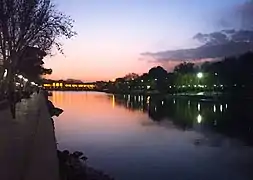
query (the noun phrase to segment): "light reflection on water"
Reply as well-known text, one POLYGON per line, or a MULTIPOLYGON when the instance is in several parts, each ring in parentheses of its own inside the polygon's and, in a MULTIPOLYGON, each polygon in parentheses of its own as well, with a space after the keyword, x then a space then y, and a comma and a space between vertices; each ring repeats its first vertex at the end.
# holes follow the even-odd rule
POLYGON ((110 174, 120 180, 143 180, 156 179, 160 180, 175 179, 252 179, 253 175, 250 168, 253 168, 253 152, 251 147, 245 145, 251 145, 253 132, 252 113, 249 109, 250 106, 242 106, 238 103, 227 104, 219 102, 215 103, 207 102, 200 102, 187 99, 174 99, 157 96, 149 96, 111 95, 102 93, 88 92, 54 92, 51 99, 55 105, 64 109, 64 113, 60 117, 55 119, 56 133, 59 149, 79 150, 84 152, 89 158, 88 163, 110 174))

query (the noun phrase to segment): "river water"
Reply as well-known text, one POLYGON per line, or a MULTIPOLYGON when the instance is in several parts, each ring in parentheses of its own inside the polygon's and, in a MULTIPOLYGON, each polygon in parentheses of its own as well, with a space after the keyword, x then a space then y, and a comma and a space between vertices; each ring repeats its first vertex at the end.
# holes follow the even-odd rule
POLYGON ((253 180, 253 105, 249 102, 213 102, 184 99, 165 98, 158 96, 154 97, 144 96, 116 95, 94 92, 53 92, 51 99, 56 106, 64 109, 64 113, 59 117, 55 119, 56 136, 58 144, 58 148, 62 150, 67 149, 71 151, 81 150, 88 158, 88 164, 109 174, 117 180, 166 180, 170 179, 175 180, 238 180, 253 180))

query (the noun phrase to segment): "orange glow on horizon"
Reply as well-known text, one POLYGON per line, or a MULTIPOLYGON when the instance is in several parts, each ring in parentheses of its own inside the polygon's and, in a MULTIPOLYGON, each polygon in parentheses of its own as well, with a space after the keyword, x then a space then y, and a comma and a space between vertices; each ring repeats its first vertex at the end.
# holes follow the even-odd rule
POLYGON ((78 52, 74 51, 72 47, 82 47, 82 45, 78 46, 74 45, 73 46, 67 47, 65 52, 65 56, 57 55, 53 57, 47 58, 45 62, 45 67, 52 68, 53 72, 52 75, 46 75, 45 78, 57 80, 61 80, 74 79, 80 80, 84 82, 107 81, 114 80, 119 77, 123 77, 127 74, 132 73, 136 73, 140 75, 149 71, 149 69, 159 64, 157 63, 151 63, 143 60, 143 61, 139 60, 139 51, 134 55, 129 55, 124 53, 117 55, 104 55, 102 54, 94 57, 94 54, 84 54, 85 52, 83 49, 78 52), (76 53, 80 53, 78 57, 75 56, 76 53), (118 62, 120 58, 120 63, 118 62))

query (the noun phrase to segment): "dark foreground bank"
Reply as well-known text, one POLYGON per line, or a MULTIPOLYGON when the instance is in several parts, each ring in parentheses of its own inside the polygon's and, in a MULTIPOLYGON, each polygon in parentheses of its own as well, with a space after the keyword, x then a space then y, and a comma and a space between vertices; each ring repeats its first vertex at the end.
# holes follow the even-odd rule
POLYGON ((59 166, 60 172, 60 176, 61 180, 112 180, 114 179, 105 174, 101 171, 95 170, 95 169, 88 166, 86 160, 87 162, 87 157, 84 156, 82 152, 77 152, 71 153, 67 150, 61 151, 58 150, 59 166))

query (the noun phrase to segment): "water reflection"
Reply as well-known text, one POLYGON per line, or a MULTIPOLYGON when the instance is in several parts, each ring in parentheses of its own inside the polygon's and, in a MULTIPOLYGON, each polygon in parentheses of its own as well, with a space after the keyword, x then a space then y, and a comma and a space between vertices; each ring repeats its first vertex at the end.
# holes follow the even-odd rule
POLYGON ((197 117, 197 122, 200 124, 202 121, 202 116, 199 114, 197 117))
POLYGON ((160 96, 150 96, 116 95, 92 92, 87 93, 83 92, 54 92, 51 98, 56 106, 64 109, 64 113, 60 117, 55 119, 55 127, 57 140, 59 149, 79 150, 85 153, 89 158, 89 164, 92 166, 102 170, 119 180, 161 180, 176 179, 180 180, 189 179, 222 180, 226 179, 235 180, 252 180, 253 154, 253 148, 241 146, 237 141, 229 141, 235 139, 241 139, 250 144, 252 135, 252 118, 251 103, 246 103, 242 106, 240 102, 219 102, 215 103, 198 101, 189 99, 167 98, 160 96), (222 105, 222 113, 220 110, 220 105, 222 105))
POLYGON ((223 111, 223 107, 221 103, 220 108, 221 113, 223 111))
POLYGON ((168 120, 170 121, 179 128, 185 130, 194 130, 199 131, 205 134, 205 133, 210 131, 214 133, 219 133, 228 137, 231 137, 242 140, 249 145, 253 145, 253 113, 250 108, 253 104, 252 102, 244 102, 244 106, 240 106, 241 102, 236 101, 223 103, 224 102, 213 102, 192 100, 180 98, 178 99, 166 98, 159 96, 152 96, 154 97, 146 96, 142 96, 140 97, 147 100, 143 101, 139 101, 133 96, 128 95, 128 100, 120 95, 115 96, 115 102, 119 105, 127 108, 132 111, 138 111, 140 110, 148 114, 151 119, 155 121, 161 121, 168 120), (195 130, 195 123, 202 125, 195 130), (127 105, 129 100, 131 102, 130 106, 127 105))
POLYGON ((201 106, 199 102, 198 105, 198 111, 200 111, 201 106))
POLYGON ((112 99, 112 106, 114 109, 115 105, 115 96, 113 94, 112 99))

